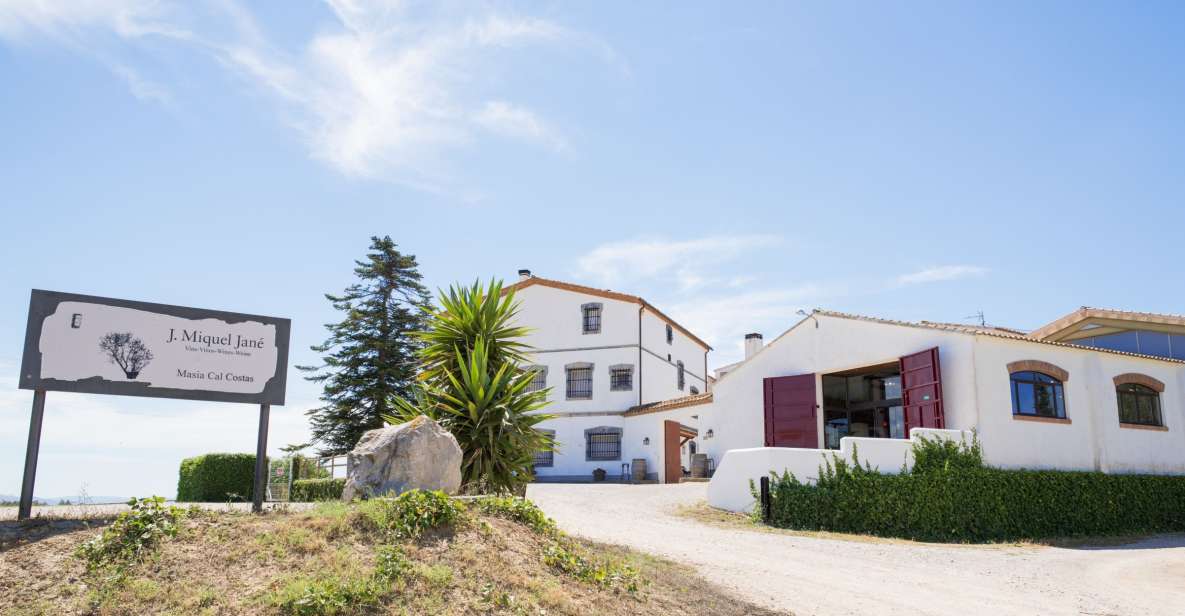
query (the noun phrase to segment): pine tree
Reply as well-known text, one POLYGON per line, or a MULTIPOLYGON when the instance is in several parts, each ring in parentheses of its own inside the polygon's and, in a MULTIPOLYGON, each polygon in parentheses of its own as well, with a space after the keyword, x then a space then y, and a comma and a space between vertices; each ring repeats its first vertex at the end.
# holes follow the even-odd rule
POLYGON ((372 243, 365 259, 356 262, 355 274, 359 280, 339 295, 325 294, 335 309, 346 314, 341 322, 326 325, 330 335, 323 344, 310 347, 323 356, 323 366, 296 366, 308 374, 306 380, 323 383, 322 406, 308 411, 313 439, 319 446, 322 455, 336 455, 350 451, 365 431, 384 426, 382 416, 393 411, 393 400, 410 396, 417 368, 416 351, 423 345, 412 333, 424 329, 426 319, 424 310, 431 298, 422 283, 415 256, 401 254, 390 237, 371 237, 372 243))

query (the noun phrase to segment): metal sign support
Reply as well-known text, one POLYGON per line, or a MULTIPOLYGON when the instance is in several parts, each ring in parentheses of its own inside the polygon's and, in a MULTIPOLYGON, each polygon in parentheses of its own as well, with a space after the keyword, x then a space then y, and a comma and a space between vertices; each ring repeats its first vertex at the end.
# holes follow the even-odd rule
POLYGON ((266 492, 268 467, 266 454, 270 411, 270 404, 261 404, 260 408, 258 437, 256 454, 252 512, 261 512, 266 492))
POLYGON ((37 465, 46 394, 45 390, 37 389, 34 394, 22 485, 22 489, 19 503, 18 520, 24 520, 30 518, 34 494, 35 477, 37 465))

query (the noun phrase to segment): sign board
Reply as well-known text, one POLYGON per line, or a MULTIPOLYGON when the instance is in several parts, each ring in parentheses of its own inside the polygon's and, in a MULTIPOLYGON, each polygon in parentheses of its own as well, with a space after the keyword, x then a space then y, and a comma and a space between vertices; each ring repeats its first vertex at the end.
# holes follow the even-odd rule
POLYGON ((280 405, 284 404, 290 329, 290 321, 286 319, 39 290, 32 291, 19 387, 25 389, 280 405))

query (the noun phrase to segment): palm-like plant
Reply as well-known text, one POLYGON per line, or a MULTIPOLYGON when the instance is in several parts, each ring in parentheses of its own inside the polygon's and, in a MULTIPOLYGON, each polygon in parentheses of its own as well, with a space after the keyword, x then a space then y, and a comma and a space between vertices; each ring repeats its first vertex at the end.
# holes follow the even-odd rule
POLYGON ((531 347, 519 341, 530 329, 511 325, 518 308, 512 290, 503 295, 501 282, 491 281, 487 287, 476 281, 471 287, 453 287, 440 297, 441 310, 430 311, 429 329, 419 335, 426 345, 419 353, 421 363, 420 381, 412 400, 396 400, 394 415, 383 417, 390 423, 402 423, 422 414, 439 422, 455 436, 464 453, 462 471, 466 491, 521 493, 533 476, 534 453, 555 450, 555 441, 534 427, 553 416, 536 413, 547 405, 547 390, 527 391, 534 374, 521 368, 531 347))

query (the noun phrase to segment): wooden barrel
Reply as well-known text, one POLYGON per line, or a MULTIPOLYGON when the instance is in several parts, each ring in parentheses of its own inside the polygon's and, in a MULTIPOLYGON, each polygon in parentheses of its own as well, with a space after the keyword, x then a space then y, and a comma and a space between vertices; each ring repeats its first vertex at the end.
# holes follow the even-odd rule
POLYGON ((646 459, 640 458, 634 458, 631 463, 631 472, 633 481, 638 482, 645 480, 647 471, 646 463, 646 459))
POLYGON ((691 469, 691 477, 696 478, 707 478, 707 454, 698 453, 693 455, 692 454, 691 469))

